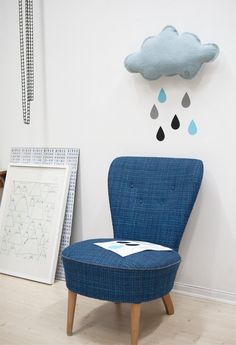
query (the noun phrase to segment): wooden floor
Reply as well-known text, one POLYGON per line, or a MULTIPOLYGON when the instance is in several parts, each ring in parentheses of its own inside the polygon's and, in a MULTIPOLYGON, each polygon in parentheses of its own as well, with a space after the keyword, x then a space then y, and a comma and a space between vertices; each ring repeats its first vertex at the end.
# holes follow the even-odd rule
MULTIPOLYGON (((51 286, 46 285, 4 275, 0 275, 0 345, 68 345, 72 344, 81 345, 129 345, 129 311, 131 307, 127 304, 119 305, 78 296, 73 336, 68 337, 65 332, 67 300, 67 292, 64 282, 57 282, 51 286)), ((172 297, 175 305, 175 313, 172 317, 166 315, 161 300, 146 303, 142 304, 141 323, 141 331, 139 345, 189 345, 193 344, 202 345, 236 345, 236 306, 172 293, 172 297)))

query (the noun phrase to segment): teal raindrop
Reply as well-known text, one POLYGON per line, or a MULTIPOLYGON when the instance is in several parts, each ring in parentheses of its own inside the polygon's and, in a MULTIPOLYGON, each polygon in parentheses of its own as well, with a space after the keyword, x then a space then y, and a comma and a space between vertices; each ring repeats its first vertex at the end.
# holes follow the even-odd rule
POLYGON ((166 100, 166 94, 163 88, 161 88, 161 89, 158 96, 158 100, 160 103, 164 103, 166 100))
POLYGON ((195 120, 192 120, 189 125, 188 130, 189 134, 191 135, 195 135, 197 132, 197 127, 194 121, 195 120))

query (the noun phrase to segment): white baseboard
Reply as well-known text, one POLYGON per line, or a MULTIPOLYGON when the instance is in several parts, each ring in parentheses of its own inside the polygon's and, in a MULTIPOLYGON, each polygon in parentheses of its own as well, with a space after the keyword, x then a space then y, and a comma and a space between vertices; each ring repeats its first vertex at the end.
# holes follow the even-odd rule
POLYGON ((173 291, 184 294, 189 295, 194 297, 198 297, 226 303, 232 304, 236 304, 236 293, 232 293, 213 289, 210 289, 205 287, 190 285, 190 284, 175 282, 173 291))

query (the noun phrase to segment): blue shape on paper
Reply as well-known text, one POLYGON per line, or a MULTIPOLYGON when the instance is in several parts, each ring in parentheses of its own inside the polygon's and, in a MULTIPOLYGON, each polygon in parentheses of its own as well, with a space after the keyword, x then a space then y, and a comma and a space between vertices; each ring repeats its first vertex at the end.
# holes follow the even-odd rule
POLYGON ((118 249, 124 247, 124 245, 116 244, 112 244, 114 245, 109 246, 109 249, 118 249))
POLYGON ((163 88, 162 87, 158 96, 158 100, 160 103, 164 103, 166 100, 166 94, 163 88))
POLYGON ((192 120, 189 125, 188 130, 189 134, 191 135, 195 135, 197 132, 197 127, 194 121, 195 120, 192 120))

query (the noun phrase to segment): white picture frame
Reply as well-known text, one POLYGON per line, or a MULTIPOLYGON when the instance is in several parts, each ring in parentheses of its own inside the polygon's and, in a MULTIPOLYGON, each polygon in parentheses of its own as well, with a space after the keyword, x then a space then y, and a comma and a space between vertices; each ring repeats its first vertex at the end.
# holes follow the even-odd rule
POLYGON ((0 272, 2 273, 50 284, 54 282, 59 249, 67 198, 69 182, 69 166, 9 164, 2 199, 0 210, 0 272))

